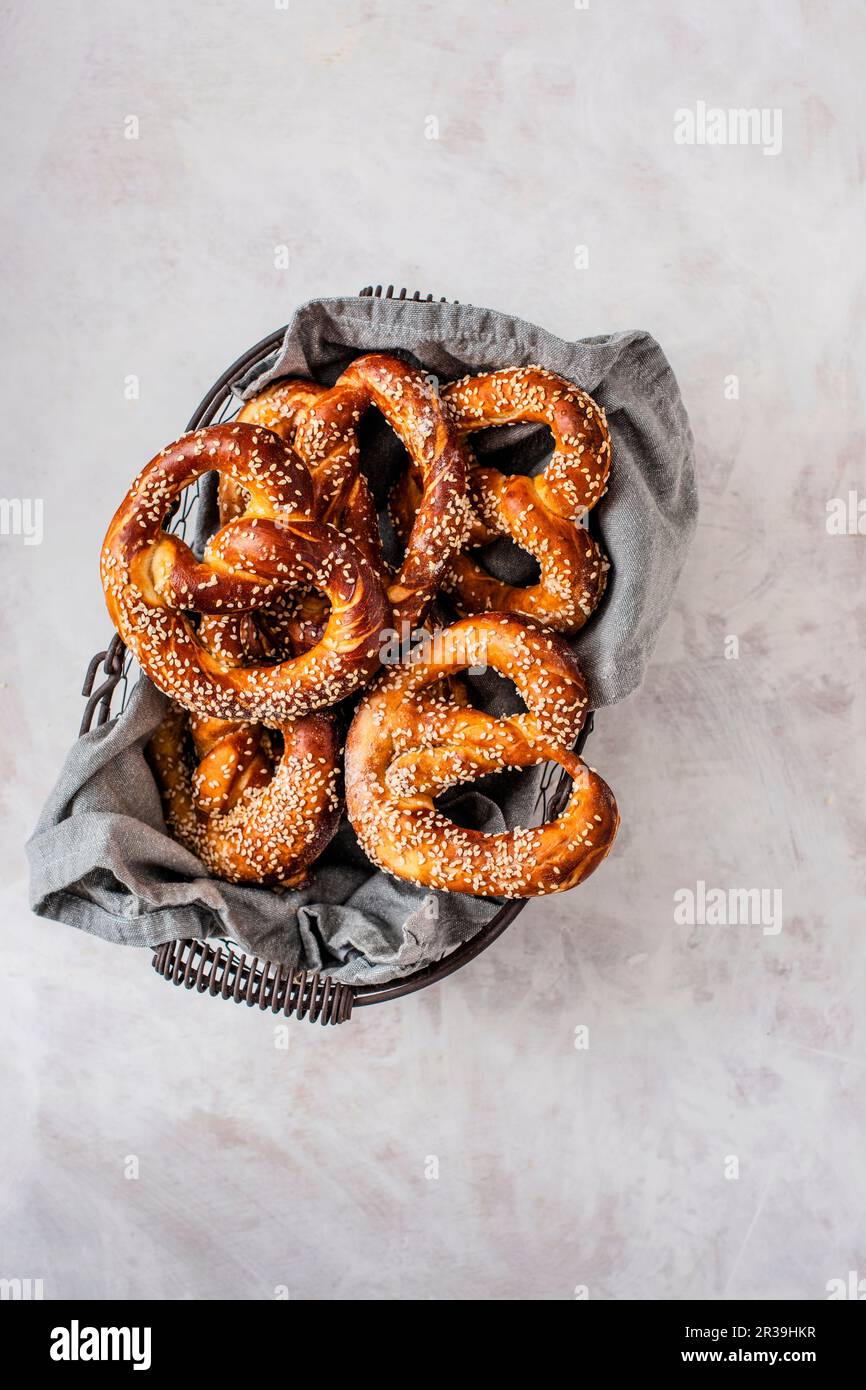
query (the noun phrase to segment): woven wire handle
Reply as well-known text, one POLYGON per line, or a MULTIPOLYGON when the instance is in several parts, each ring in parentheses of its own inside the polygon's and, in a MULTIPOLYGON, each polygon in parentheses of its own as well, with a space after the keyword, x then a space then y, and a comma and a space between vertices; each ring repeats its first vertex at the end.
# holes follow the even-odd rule
POLYGON ((116 633, 112 638, 107 650, 99 652, 92 657, 87 669, 82 687, 82 694, 87 700, 79 731, 79 738, 93 727, 100 727, 108 720, 115 691, 119 683, 126 681, 125 661, 126 657, 126 647, 116 633), (95 689, 93 687, 101 664, 106 679, 95 689))
MULTIPOLYGON (((359 291, 359 297, 367 297, 404 300, 409 299, 413 301, 433 302, 434 296, 430 293, 423 295, 418 289, 410 295, 405 287, 400 289, 395 296, 395 287, 391 284, 383 291, 382 285, 368 286, 359 291)), ((449 302, 443 295, 438 302, 444 303, 449 302)), ((455 300, 451 303, 456 304, 460 302, 455 300)))
POLYGON ((291 970, 279 964, 237 952, 230 943, 216 944, 190 939, 168 941, 156 949, 152 964, 157 973, 176 985, 226 999, 275 1014, 308 1018, 310 1022, 335 1025, 347 1021, 351 1016, 354 995, 351 987, 315 972, 291 970))

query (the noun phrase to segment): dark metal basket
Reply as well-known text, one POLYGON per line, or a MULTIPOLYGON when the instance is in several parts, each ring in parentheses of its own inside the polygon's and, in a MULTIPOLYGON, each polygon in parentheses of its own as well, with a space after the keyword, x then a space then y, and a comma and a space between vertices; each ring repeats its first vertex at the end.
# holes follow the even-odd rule
MULTIPOLYGON (((351 1017, 353 1009, 396 999, 443 980, 480 955, 508 928, 526 904, 526 900, 513 900, 504 904, 485 927, 439 961, 382 985, 347 985, 319 972, 290 969, 278 963, 245 954, 228 941, 173 940, 158 946, 151 961, 157 973, 174 984, 275 1013, 327 1024, 343 1023, 351 1017)), ((89 663, 81 693, 87 698, 79 735, 100 726, 124 707, 131 674, 129 652, 116 634, 105 651, 97 653, 89 663)), ((186 430, 233 419, 242 401, 233 389, 235 384, 263 371, 282 343, 286 327, 274 331, 239 357, 215 382, 192 415, 186 430)), ((548 776, 539 797, 540 821, 555 818, 568 801, 570 778, 562 771, 554 784, 548 776)), ((198 496, 198 485, 187 489, 170 527, 181 535, 198 496)), ((360 290, 360 296, 394 298, 394 286, 374 286, 360 290)), ((577 742, 576 751, 581 753, 594 724, 591 713, 577 742)), ((432 301, 434 296, 401 290, 396 298, 432 301)))

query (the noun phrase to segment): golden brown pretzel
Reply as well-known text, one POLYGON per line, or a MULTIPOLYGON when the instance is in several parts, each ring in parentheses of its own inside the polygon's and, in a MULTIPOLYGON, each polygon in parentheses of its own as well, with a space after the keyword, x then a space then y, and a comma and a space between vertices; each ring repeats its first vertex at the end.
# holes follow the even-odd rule
POLYGON ((160 788, 167 825, 176 839, 198 856, 213 875, 231 882, 296 885, 305 879, 309 865, 320 855, 336 831, 340 816, 340 799, 337 791, 339 746, 332 717, 315 713, 279 725, 284 747, 277 764, 269 746, 272 734, 258 726, 198 720, 192 744, 198 763, 194 770, 187 748, 187 714, 174 704, 148 746, 160 788))
POLYGON ((434 888, 483 896, 527 897, 568 889, 587 877, 607 854, 616 833, 619 817, 610 788, 570 750, 587 712, 587 696, 577 662, 563 639, 519 619, 499 614, 465 619, 440 633, 423 659, 386 670, 361 700, 347 738, 345 763, 347 810, 363 850, 376 864, 396 876, 434 888), (508 767, 526 767, 550 760, 560 764, 573 778, 572 794, 564 812, 548 826, 489 835, 457 826, 435 808, 433 797, 456 783, 508 767), (502 720, 430 695, 431 687, 466 667, 485 663, 513 681, 529 712, 502 720))
POLYGON ((355 359, 329 390, 305 381, 289 380, 270 387, 245 405, 239 419, 262 422, 289 439, 312 473, 318 515, 333 521, 350 536, 382 576, 386 574, 376 513, 367 483, 359 469, 358 425, 369 407, 377 407, 405 445, 419 478, 417 508, 407 535, 406 553, 398 574, 387 585, 397 624, 404 620, 413 625, 423 620, 451 557, 459 552, 469 528, 465 452, 457 434, 449 421, 427 376, 395 356, 373 353, 355 359))
POLYGON ((388 604, 374 569, 335 528, 312 518, 313 490, 308 470, 284 441, 265 428, 235 423, 194 431, 166 448, 141 471, 113 519, 104 542, 101 569, 108 608, 118 632, 160 690, 192 712, 232 720, 256 719, 276 727, 292 717, 332 705, 364 684, 379 664, 379 634, 392 618, 388 604), (326 594, 332 608, 322 638, 310 651, 275 664, 235 665, 207 649, 188 615, 192 612, 217 617, 254 611, 271 612, 286 590, 309 585, 326 594), (225 525, 209 540, 201 563, 180 539, 163 531, 163 518, 180 492, 211 469, 235 479, 248 497, 245 512, 225 525))
MULTIPOLYGON (((522 421, 544 422, 553 434, 555 451, 545 469, 538 476, 506 475, 491 467, 473 466, 469 474, 469 492, 474 514, 468 545, 480 546, 507 535, 538 561, 540 572, 538 583, 525 587, 508 585, 492 576, 474 559, 465 553, 453 559, 443 583, 463 612, 502 611, 528 617, 562 633, 575 633, 592 614, 604 591, 609 564, 588 532, 577 524, 603 494, 611 459, 611 443, 603 410, 584 392, 566 380, 540 367, 528 366, 502 370, 457 381, 442 388, 442 401, 461 435, 490 427, 522 421)), ((391 507, 397 531, 405 535, 418 500, 418 480, 409 472, 392 492, 391 507)))

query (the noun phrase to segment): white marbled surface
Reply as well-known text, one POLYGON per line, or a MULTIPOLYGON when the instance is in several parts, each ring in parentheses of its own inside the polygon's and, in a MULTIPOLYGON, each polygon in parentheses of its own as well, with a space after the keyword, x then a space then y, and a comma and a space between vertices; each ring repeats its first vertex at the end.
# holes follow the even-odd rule
POLYGON ((864 895, 864 537, 827 534, 827 500, 865 489, 862 81, 863 10, 846 2, 649 0, 439 3, 240 0, 107 0, 36 6, 8 6, 0 100, 8 155, 2 189, 5 290, 3 495, 45 499, 44 544, 2 536, 3 931, 0 1276, 42 1278, 46 1297, 270 1298, 281 1285, 295 1298, 559 1298, 826 1297, 827 1281, 866 1271, 863 1158, 866 1058, 864 895), (290 1022, 288 1050, 278 1050, 271 1019, 170 989, 152 974, 148 954, 115 949, 29 915, 22 844, 79 722, 82 667, 108 634, 95 563, 106 519, 138 466, 175 433, 222 366, 314 294, 352 291, 372 279, 516 311, 568 337, 639 326, 658 337, 677 371, 698 439, 703 515, 680 593, 643 692, 600 719, 592 756, 618 794, 624 825, 611 861, 578 892, 533 906, 485 957, 446 984, 328 1031, 290 1022), (677 926, 673 894, 697 883, 782 890, 783 928, 677 926), (783 149, 676 144, 673 113, 699 104, 782 110, 783 149), (140 378, 140 400, 124 399, 129 374, 140 378))

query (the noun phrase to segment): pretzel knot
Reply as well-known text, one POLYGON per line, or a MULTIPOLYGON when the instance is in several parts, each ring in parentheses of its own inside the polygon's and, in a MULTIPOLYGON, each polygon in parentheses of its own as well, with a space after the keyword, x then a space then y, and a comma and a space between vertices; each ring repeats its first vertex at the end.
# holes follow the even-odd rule
MULTIPOLYGON (((522 421, 543 423, 551 430, 555 446, 552 458, 539 476, 505 475, 493 468, 476 465, 469 470, 469 496, 475 513, 467 545, 479 547, 507 535, 537 560, 540 571, 538 583, 525 587, 511 586, 493 577, 472 557, 463 553, 453 560, 443 582, 462 612, 501 611, 531 618, 556 631, 573 634, 586 622, 603 595, 609 563, 587 531, 577 524, 603 495, 611 460, 611 443, 603 410, 586 393, 564 379, 538 366, 525 366, 462 379, 442 388, 442 402, 461 436, 475 431, 522 421)), ((418 500, 418 481, 410 472, 402 478, 392 494, 391 506, 397 532, 405 536, 418 500)))
POLYGON ((464 448, 428 377, 395 356, 368 353, 352 362, 330 390, 307 381, 287 380, 268 388, 245 405, 238 419, 267 425, 289 441, 312 472, 316 515, 341 527, 384 579, 397 622, 421 623, 451 559, 464 543, 470 523, 464 448), (358 426, 366 410, 376 406, 405 446, 418 476, 417 506, 411 526, 407 528, 405 557, 396 576, 389 578, 382 550, 378 518, 369 487, 359 468, 358 426))
MULTIPOLYGON (((359 467, 360 452, 357 437, 357 421, 352 419, 341 393, 311 381, 290 379, 269 387, 245 404, 237 420, 265 426, 290 443, 309 469, 313 483, 314 509, 318 519, 330 522, 349 537, 382 578, 386 572, 377 512, 369 486, 359 467)), ((220 488, 222 509, 240 510, 230 479, 222 479, 220 488)))
POLYGON ((368 561, 334 527, 313 518, 313 487, 308 471, 286 443, 266 429, 238 423, 194 431, 163 450, 141 471, 110 525, 102 551, 102 581, 114 625, 146 673, 163 692, 190 711, 228 720, 258 720, 272 725, 333 704, 363 685, 379 665, 379 634, 392 618, 380 581, 368 561), (307 586, 325 593, 331 609, 320 641, 309 651, 274 664, 238 665, 202 641, 191 614, 217 616, 273 611, 287 591, 307 586), (235 480, 247 497, 244 513, 224 525, 208 542, 201 563, 183 541, 163 530, 163 519, 182 490, 211 469, 235 480))
POLYGON ((563 640, 519 619, 500 615, 465 619, 436 635, 431 654, 384 672, 359 705, 345 746, 346 807, 362 848, 371 860, 392 874, 428 887, 483 896, 528 897, 568 889, 590 875, 609 851, 619 822, 614 796, 604 781, 571 751, 587 711, 587 694, 576 660, 563 640), (548 761, 557 762, 573 779, 569 805, 555 821, 541 827, 489 834, 457 826, 435 807, 434 798, 452 785, 507 768, 522 768, 548 761), (513 681, 528 711, 502 720, 431 694, 430 687, 472 665, 486 664, 513 681))
POLYGON ((306 879, 308 866, 320 855, 336 831, 340 816, 340 799, 337 791, 339 746, 332 718, 314 713, 278 726, 284 749, 278 755, 274 734, 261 726, 188 716, 177 706, 173 706, 149 743, 149 752, 160 787, 166 823, 177 840, 199 857, 212 874, 228 881, 294 886, 306 879))

